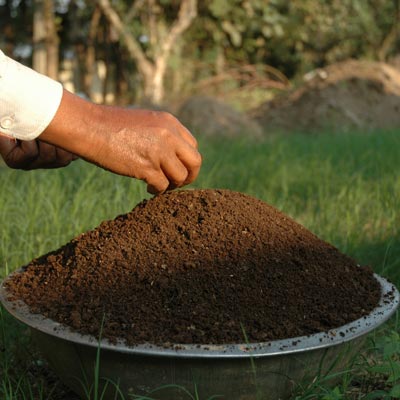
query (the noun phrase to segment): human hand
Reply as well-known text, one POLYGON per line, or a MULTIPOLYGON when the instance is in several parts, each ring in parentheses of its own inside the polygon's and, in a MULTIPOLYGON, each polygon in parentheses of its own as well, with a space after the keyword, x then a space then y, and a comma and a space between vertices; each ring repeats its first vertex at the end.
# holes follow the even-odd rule
POLYGON ((102 110, 108 113, 109 122, 113 121, 107 133, 107 146, 99 146, 100 150, 96 155, 94 161, 105 168, 117 173, 134 177, 143 180, 147 183, 147 191, 153 194, 157 194, 189 184, 197 177, 201 164, 201 157, 197 149, 197 142, 188 130, 174 117, 170 113, 136 109, 131 110, 106 107, 102 110))
POLYGON ((46 130, 40 135, 40 139, 65 149, 93 163, 118 174, 145 180, 149 193, 156 194, 188 184, 195 180, 199 172, 202 160, 197 148, 197 142, 188 130, 174 117, 170 113, 136 109, 129 109, 96 105, 65 91, 60 107, 55 117, 46 130))
POLYGON ((79 157, 77 156, 57 147, 39 140, 23 141, 12 139, 0 135, 0 154, 8 167, 16 169, 29 170, 41 168, 57 168, 66 166, 79 157))

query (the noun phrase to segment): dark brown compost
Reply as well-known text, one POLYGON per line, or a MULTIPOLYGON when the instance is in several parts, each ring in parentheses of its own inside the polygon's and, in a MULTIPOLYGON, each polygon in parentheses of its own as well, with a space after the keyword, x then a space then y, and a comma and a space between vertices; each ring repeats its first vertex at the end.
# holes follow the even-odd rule
POLYGON ((366 315, 377 305, 380 295, 380 288, 369 267, 360 267, 355 260, 347 256, 268 204, 247 195, 226 190, 209 190, 174 191, 142 202, 129 213, 102 223, 95 229, 79 236, 57 250, 34 260, 8 282, 8 289, 14 298, 21 299, 28 304, 32 312, 42 314, 85 334, 98 335, 103 320, 102 336, 113 341, 121 339, 130 345, 142 343, 162 344, 169 343, 215 344, 261 342, 310 334, 338 327, 366 315))

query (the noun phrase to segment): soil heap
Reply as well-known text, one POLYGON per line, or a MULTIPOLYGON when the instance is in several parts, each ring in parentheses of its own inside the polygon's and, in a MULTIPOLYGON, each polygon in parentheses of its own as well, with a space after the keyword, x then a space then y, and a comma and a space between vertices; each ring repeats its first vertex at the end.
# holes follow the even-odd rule
POLYGON ((189 98, 179 109, 177 113, 179 120, 199 137, 238 137, 243 136, 255 138, 259 138, 263 136, 263 132, 260 125, 254 120, 230 106, 213 97, 198 95, 189 98))
POLYGON ((251 113, 254 118, 264 128, 265 132, 281 131, 286 132, 319 132, 327 130, 336 132, 361 131, 368 131, 380 129, 397 129, 400 125, 400 71, 392 66, 381 62, 372 62, 352 60, 348 60, 315 70, 305 76, 306 80, 304 84, 291 92, 282 95, 264 104, 251 113))
POLYGON ((359 267, 356 262, 331 245, 321 240, 305 228, 271 206, 247 195, 226 190, 187 190, 170 192, 140 203, 129 213, 102 223, 95 229, 79 236, 57 250, 34 260, 8 281, 8 289, 12 299, 22 299, 34 313, 38 313, 69 326, 76 331, 97 336, 104 316, 103 336, 113 341, 121 339, 130 345, 147 342, 155 344, 176 343, 211 344, 244 343, 244 330, 250 342, 259 342, 305 335, 338 327, 368 314, 379 302, 380 288, 369 267, 359 267))

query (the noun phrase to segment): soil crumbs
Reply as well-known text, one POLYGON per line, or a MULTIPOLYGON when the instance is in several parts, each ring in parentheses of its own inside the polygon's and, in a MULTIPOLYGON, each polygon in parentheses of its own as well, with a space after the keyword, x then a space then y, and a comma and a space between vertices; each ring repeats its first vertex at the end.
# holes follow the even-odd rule
POLYGON ((113 342, 120 339, 129 345, 144 343, 163 345, 167 343, 194 344, 214 344, 245 343, 244 331, 249 342, 260 342, 306 335, 338 327, 368 314, 379 303, 380 287, 369 267, 363 267, 331 245, 321 240, 305 228, 271 206, 250 196, 232 191, 207 189, 175 191, 141 202, 131 212, 100 224, 97 228, 79 236, 57 250, 35 259, 7 282, 12 299, 22 299, 33 313, 39 313, 84 334, 98 335, 104 317, 103 336, 113 342))

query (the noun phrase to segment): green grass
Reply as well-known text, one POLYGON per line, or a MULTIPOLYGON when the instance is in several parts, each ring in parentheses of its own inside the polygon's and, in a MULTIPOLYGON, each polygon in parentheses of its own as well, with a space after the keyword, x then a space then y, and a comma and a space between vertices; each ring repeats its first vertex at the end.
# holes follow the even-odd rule
MULTIPOLYGON (((332 243, 344 252, 354 257, 362 264, 371 265, 375 271, 389 278, 400 288, 400 132, 379 132, 366 134, 305 136, 301 135, 273 137, 257 142, 247 139, 221 139, 200 143, 204 159, 202 171, 193 187, 228 188, 253 195, 279 208, 322 238, 332 243)), ((146 196, 144 184, 131 179, 117 176, 78 160, 67 169, 29 172, 15 171, 0 166, 0 278, 47 251, 55 249, 77 235, 96 226, 102 221, 128 211, 146 196)), ((399 322, 395 317, 386 327, 370 336, 367 348, 339 383, 332 388, 322 378, 299 390, 297 399, 345 399, 400 398, 399 322)), ((49 378, 41 360, 34 351, 25 330, 4 313, 0 317, 0 399, 51 399, 59 389, 58 380, 49 378)))

